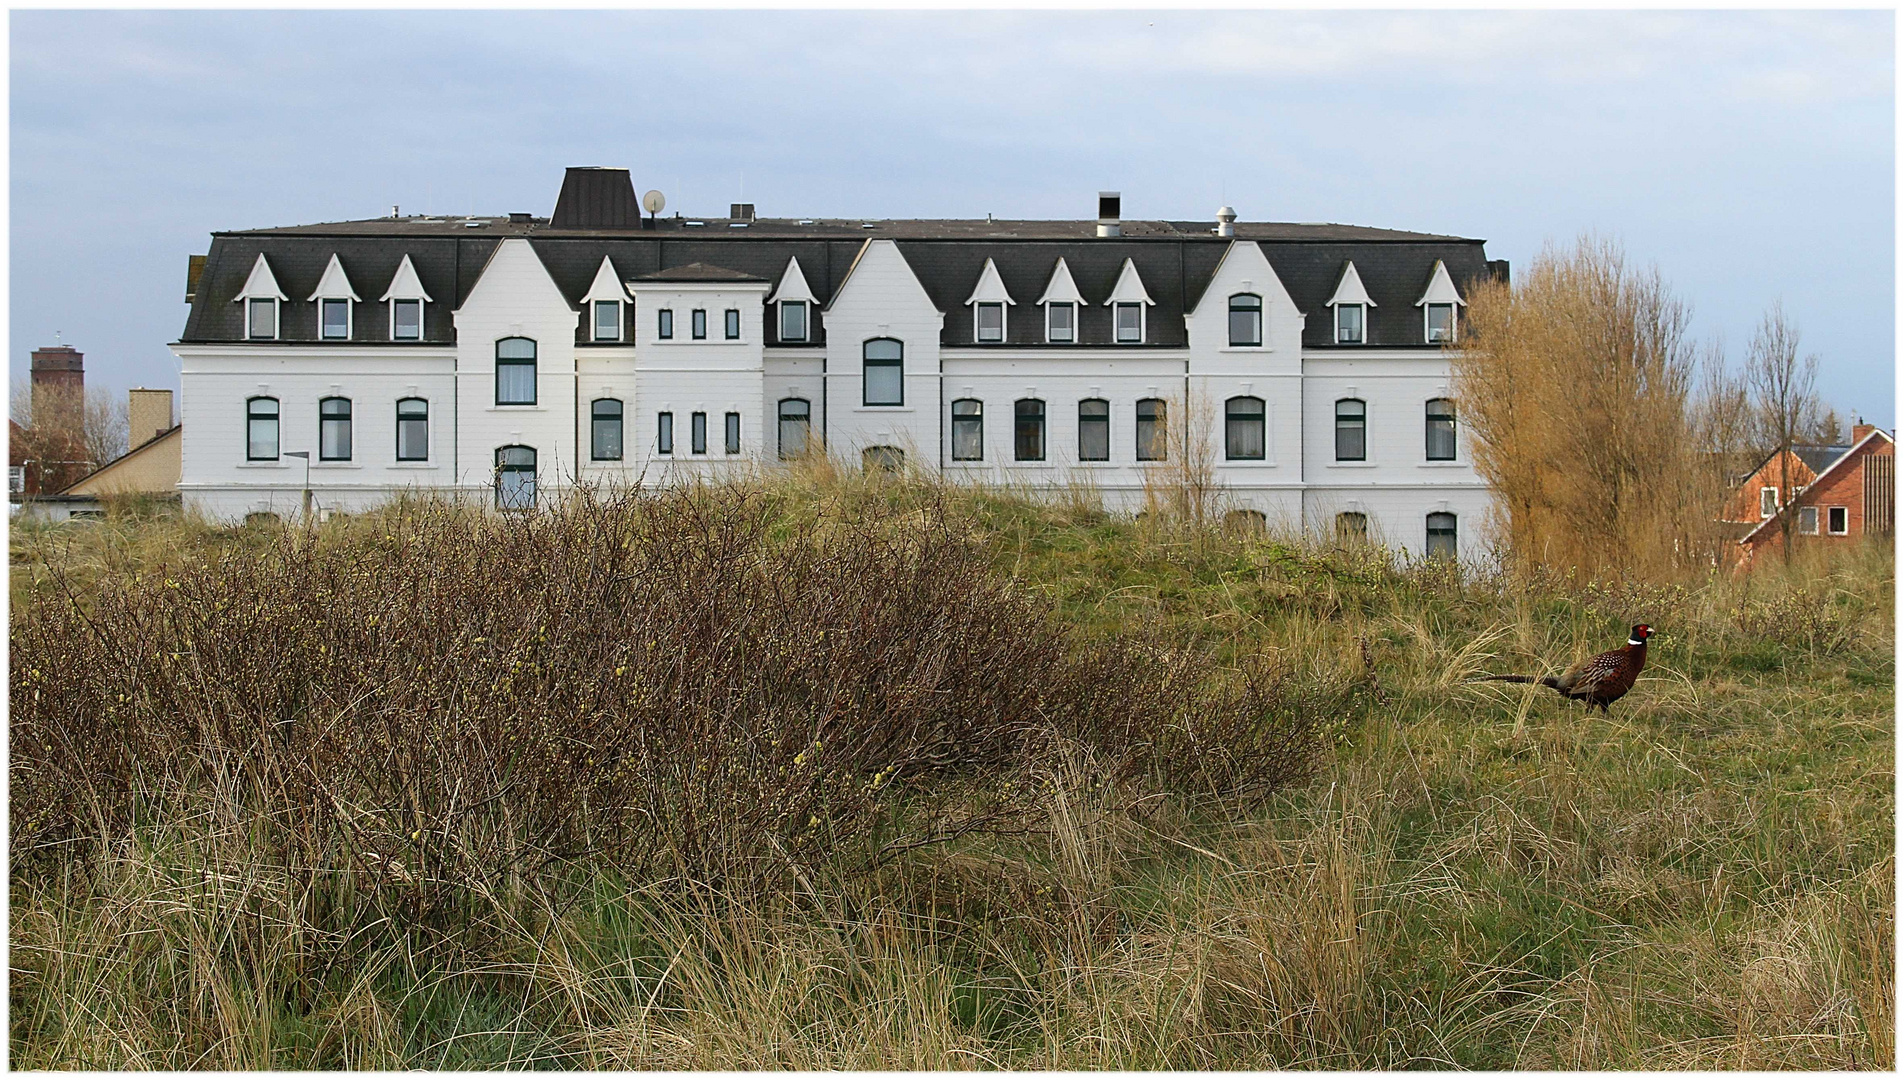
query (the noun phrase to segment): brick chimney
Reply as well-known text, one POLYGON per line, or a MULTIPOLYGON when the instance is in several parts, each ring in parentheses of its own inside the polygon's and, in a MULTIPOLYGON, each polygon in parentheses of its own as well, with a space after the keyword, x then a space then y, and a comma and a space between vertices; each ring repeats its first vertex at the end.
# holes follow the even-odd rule
POLYGON ((154 389, 136 388, 129 391, 129 448, 135 449, 172 427, 173 405, 173 392, 168 389, 154 389))
POLYGON ((1852 431, 1852 444, 1855 445, 1860 442, 1875 430, 1875 425, 1861 423, 1853 424, 1852 431))
POLYGON ((83 429, 84 384, 83 353, 63 344, 34 350, 31 354, 31 388, 33 429, 43 433, 63 432, 77 437, 83 429))

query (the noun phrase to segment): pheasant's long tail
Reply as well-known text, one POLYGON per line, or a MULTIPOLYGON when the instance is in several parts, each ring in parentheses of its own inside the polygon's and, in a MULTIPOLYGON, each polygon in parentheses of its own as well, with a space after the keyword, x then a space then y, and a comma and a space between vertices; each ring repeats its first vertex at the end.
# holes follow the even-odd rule
POLYGON ((1491 675, 1481 677, 1478 681, 1498 681, 1523 684, 1536 684, 1551 687, 1556 686, 1556 680, 1552 677, 1537 677, 1525 675, 1491 675))

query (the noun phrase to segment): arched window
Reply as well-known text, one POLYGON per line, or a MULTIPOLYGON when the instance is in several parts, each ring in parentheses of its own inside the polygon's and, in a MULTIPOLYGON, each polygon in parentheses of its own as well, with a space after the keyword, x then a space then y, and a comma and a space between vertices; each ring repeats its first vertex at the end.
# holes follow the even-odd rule
POLYGON ((900 341, 888 338, 874 338, 866 341, 863 346, 863 405, 904 405, 903 345, 900 341))
POLYGON ((1078 409, 1078 455, 1080 461, 1108 461, 1110 457, 1110 403, 1104 399, 1092 398, 1079 401, 1078 409))
POLYGON ((1020 399, 1014 405, 1014 458, 1019 461, 1042 461, 1045 457, 1045 403, 1039 399, 1020 399))
POLYGON ((1366 459, 1366 403, 1359 399, 1349 398, 1338 400, 1335 405, 1335 461, 1362 461, 1366 459))
POLYGON ((536 505, 536 452, 534 448, 523 446, 503 446, 496 450, 496 495, 498 509, 529 509, 536 505))
POLYGON ((1158 461, 1167 460, 1168 441, 1166 403, 1161 399, 1149 398, 1136 401, 1136 459, 1140 461, 1158 461))
POLYGON ((495 405, 535 405, 537 401, 537 349, 535 340, 519 337, 500 339, 496 345, 496 368, 495 405))
POLYGON ((868 446, 862 452, 862 464, 866 471, 898 472, 903 468, 905 457, 902 449, 890 446, 868 446))
POLYGON ((1456 514, 1445 512, 1437 512, 1426 515, 1426 554, 1431 557, 1455 558, 1457 549, 1457 523, 1456 514))
POLYGON ((1425 407, 1425 422, 1426 458, 1430 461, 1453 461, 1456 457, 1455 409, 1453 400, 1442 398, 1428 400, 1425 407))
POLYGON ((320 440, 319 454, 320 460, 333 461, 346 461, 352 458, 352 405, 350 399, 339 397, 328 397, 320 401, 320 440))
POLYGON ((952 458, 956 461, 975 461, 983 459, 983 403, 976 399, 958 399, 951 403, 952 433, 952 458))
POLYGON ((279 456, 279 401, 274 397, 255 397, 248 400, 246 408, 247 424, 247 460, 277 460, 279 456))
POLYGON ((594 400, 591 404, 591 455, 593 460, 621 460, 623 456, 623 432, 624 410, 622 400, 605 398, 594 400))
POLYGON ((1251 396, 1240 396, 1227 400, 1225 408, 1226 434, 1226 458, 1230 460, 1263 460, 1266 456, 1265 421, 1265 407, 1263 399, 1251 396))
POLYGON ((397 427, 397 461, 426 461, 429 455, 428 424, 428 404, 426 400, 417 398, 405 398, 396 403, 397 427))
POLYGON ((1229 343, 1233 346, 1260 346, 1262 342, 1262 297, 1252 294, 1237 294, 1229 298, 1229 343))
POLYGON ((1368 535, 1368 524, 1366 515, 1360 512, 1349 511, 1338 513, 1335 518, 1335 539, 1337 543, 1346 544, 1365 542, 1368 535))
POLYGON ((807 399, 789 398, 780 401, 778 407, 778 457, 783 460, 799 458, 807 453, 810 434, 811 406, 807 399))

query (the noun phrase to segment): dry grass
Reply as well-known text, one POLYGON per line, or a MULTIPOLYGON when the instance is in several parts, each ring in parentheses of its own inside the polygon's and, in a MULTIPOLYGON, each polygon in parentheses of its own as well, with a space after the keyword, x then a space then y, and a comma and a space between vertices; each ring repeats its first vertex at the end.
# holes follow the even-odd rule
MULTIPOLYGON (((812 470, 768 492, 791 521, 903 529, 949 503, 964 546, 1058 626, 1071 663, 1114 647, 1149 647, 1234 695, 1238 670, 1262 664, 1261 698, 1233 715, 1319 715, 1336 746, 1312 781, 1245 784, 1220 754, 1193 769, 1118 766, 1102 727, 1052 731, 1025 760, 1011 825, 904 851, 869 869, 850 843, 812 854, 769 890, 683 889, 677 877, 585 860, 551 865, 538 889, 466 895, 452 919, 421 926, 359 874, 300 870, 258 818, 205 812, 138 815, 107 844, 13 869, 12 1062, 23 1067, 1212 1068, 1891 1068, 1894 1050, 1891 558, 1875 548, 1755 575, 1659 586, 1516 580, 1440 564, 1397 565, 1376 549, 1313 549, 1288 539, 1133 526, 1087 512, 812 470), (1603 718, 1525 689, 1465 682, 1475 671, 1534 670, 1596 650, 1641 617, 1662 628, 1640 686, 1603 718)), ((277 549, 278 536, 160 524, 15 537, 15 661, 45 567, 109 586, 139 568, 277 549)), ((948 774, 883 807, 905 820, 965 806, 972 780, 948 774)), ((1213 724, 1166 755, 1196 759, 1275 727, 1213 724)))

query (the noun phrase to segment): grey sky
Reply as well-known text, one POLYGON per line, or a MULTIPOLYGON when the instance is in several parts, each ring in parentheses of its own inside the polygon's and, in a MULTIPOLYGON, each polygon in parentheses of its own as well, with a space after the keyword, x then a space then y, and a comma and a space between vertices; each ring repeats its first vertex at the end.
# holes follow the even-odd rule
POLYGON ((663 188, 672 209, 717 215, 744 196, 765 215, 1087 218, 1099 188, 1122 190, 1126 217, 1208 218, 1226 201, 1246 220, 1331 221, 1485 237, 1490 255, 1524 267, 1544 242, 1595 230, 1622 240, 1632 260, 1654 264, 1694 310, 1694 331, 1740 357, 1763 309, 1779 298, 1823 363, 1821 387, 1834 406, 1894 423, 1894 26, 1891 12, 828 13, 724 12, 24 12, 11 13, 11 359, 16 376, 56 331, 87 353, 89 384, 177 386, 177 364, 165 347, 183 327, 186 255, 206 251, 209 231, 418 212, 550 212, 565 165, 627 165, 640 188, 663 188))

